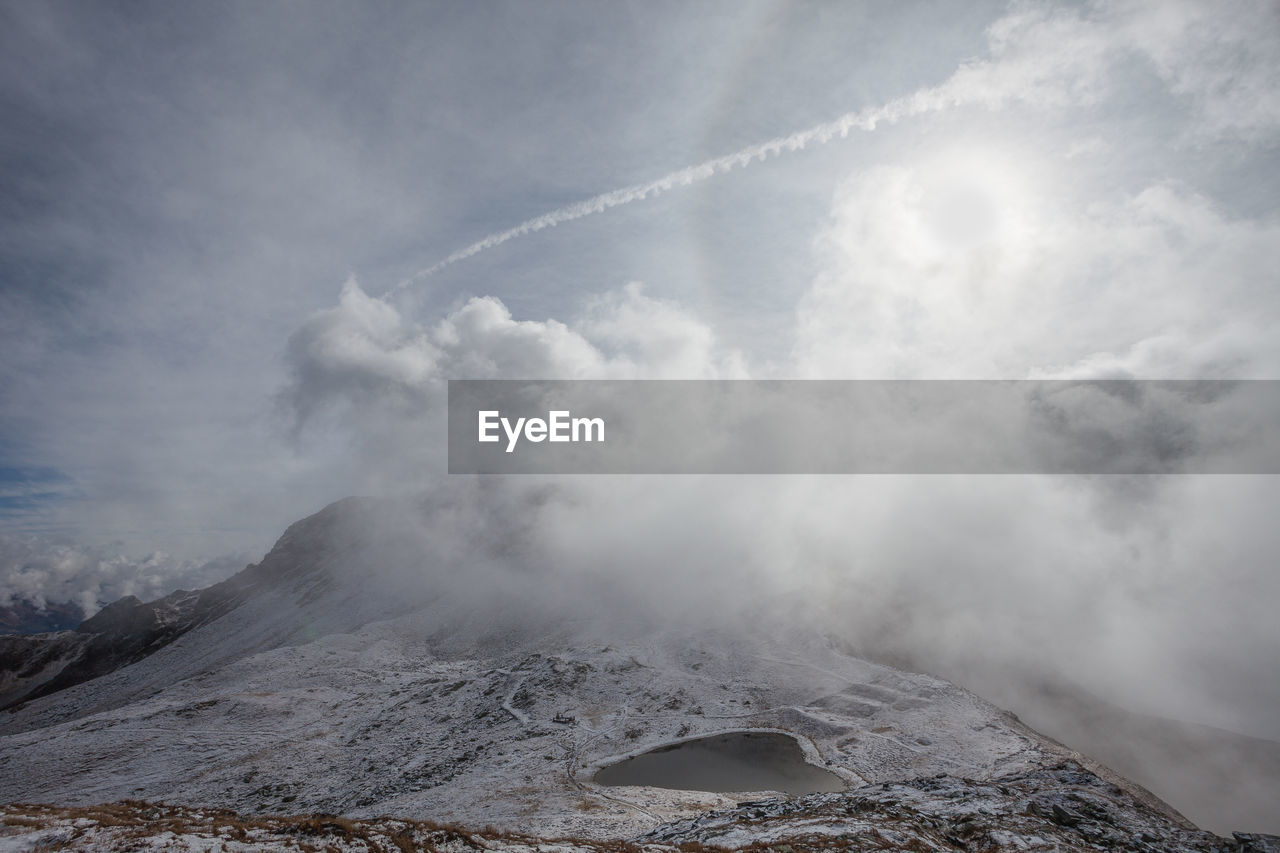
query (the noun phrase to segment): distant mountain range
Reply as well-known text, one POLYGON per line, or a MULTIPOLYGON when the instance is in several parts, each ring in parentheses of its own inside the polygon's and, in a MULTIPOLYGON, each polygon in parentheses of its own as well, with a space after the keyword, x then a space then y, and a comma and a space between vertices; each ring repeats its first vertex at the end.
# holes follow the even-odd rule
POLYGON ((84 617, 82 609, 77 605, 70 602, 50 603, 40 607, 27 600, 19 600, 0 608, 0 634, 32 634, 74 629, 84 617))

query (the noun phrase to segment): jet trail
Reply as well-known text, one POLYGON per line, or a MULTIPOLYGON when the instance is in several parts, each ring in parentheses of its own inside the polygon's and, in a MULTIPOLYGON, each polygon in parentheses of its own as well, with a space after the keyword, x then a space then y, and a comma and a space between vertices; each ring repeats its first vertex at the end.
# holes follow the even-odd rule
POLYGON ((872 109, 847 113, 831 121, 785 136, 772 139, 711 160, 673 172, 649 182, 618 189, 542 214, 503 231, 495 232, 470 245, 456 251, 440 261, 399 282, 387 295, 391 295, 450 266, 516 238, 548 228, 706 180, 718 174, 745 167, 754 161, 801 150, 811 143, 824 144, 837 136, 844 138, 854 128, 872 132, 880 121, 892 123, 902 118, 938 109, 956 100, 945 84, 937 88, 927 89, 872 109))

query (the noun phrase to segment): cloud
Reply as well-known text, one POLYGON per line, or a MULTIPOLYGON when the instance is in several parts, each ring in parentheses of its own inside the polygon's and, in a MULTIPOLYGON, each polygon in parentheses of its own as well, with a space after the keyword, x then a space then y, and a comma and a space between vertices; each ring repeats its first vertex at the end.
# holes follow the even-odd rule
POLYGON ((291 336, 287 351, 291 377, 279 398, 292 421, 297 439, 312 422, 341 423, 340 429, 359 449, 360 482, 407 488, 443 468, 445 386, 448 379, 531 378, 578 379, 615 378, 713 378, 745 375, 741 354, 721 347, 711 329, 676 304, 647 296, 637 282, 587 300, 580 317, 570 325, 556 320, 518 320, 495 296, 473 297, 430 325, 415 323, 383 300, 367 295, 353 278, 344 283, 338 305, 316 313, 291 336))
MULTIPOLYGON (((1267 378, 1280 375, 1280 350, 1269 330, 1280 304, 1268 281, 1280 258, 1280 223, 1226 216, 1212 201, 1174 183, 1160 183, 1110 203, 1061 201, 1046 207, 1031 178, 985 183, 977 167, 963 162, 941 169, 916 164, 878 166, 855 172, 835 191, 829 223, 817 240, 820 269, 798 308, 794 356, 801 375, 837 378, 1267 378), (958 181, 991 209, 989 226, 974 225, 974 202, 967 205, 964 234, 949 234, 936 213, 958 181)), ((998 150, 982 153, 984 163, 1017 159, 1018 153, 998 150)), ((1021 175, 1016 166, 1002 165, 1001 172, 1021 175)))
POLYGON ((329 401, 339 396, 357 405, 378 397, 395 396, 402 403, 415 402, 431 383, 440 381, 437 363, 444 354, 432 344, 424 332, 407 327, 394 307, 366 295, 354 279, 348 279, 342 288, 338 306, 315 313, 288 341, 287 358, 292 370, 292 382, 284 394, 299 427, 329 401))
POLYGON ((0 608, 25 600, 41 611, 48 605, 69 602, 78 606, 86 618, 122 596, 133 595, 144 601, 158 598, 180 588, 198 589, 224 579, 245 566, 248 560, 239 556, 229 556, 207 561, 183 559, 158 551, 141 557, 128 556, 116 547, 97 547, 58 541, 43 537, 0 534, 0 608))
POLYGON ((648 297, 637 283, 589 300, 581 319, 572 326, 556 320, 517 320, 496 296, 474 297, 430 326, 422 326, 402 316, 391 304, 366 294, 355 279, 347 279, 336 307, 318 312, 290 337, 287 355, 293 378, 283 396, 301 424, 327 403, 344 400, 366 404, 378 401, 412 410, 427 404, 449 378, 712 378, 741 371, 739 354, 720 351, 710 328, 673 303, 648 297))
POLYGON ((645 295, 641 284, 633 282, 620 289, 589 299, 582 317, 577 324, 583 334, 606 354, 608 367, 595 375, 585 374, 590 378, 700 379, 744 377, 748 371, 742 354, 735 351, 726 351, 720 346, 712 329, 673 302, 654 299, 645 295))
POLYGON ((1258 142, 1280 127, 1280 8, 1265 0, 1240 0, 1211 4, 1180 0, 1157 3, 1128 2, 1115 4, 1109 17, 1116 27, 1117 36, 1149 61, 1172 94, 1190 103, 1195 121, 1184 131, 1189 137, 1208 143, 1227 138, 1258 142))
POLYGON ((448 267, 517 238, 676 190, 776 157, 919 116, 967 107, 1001 110, 1013 104, 1031 105, 1038 109, 1095 104, 1112 93, 1119 65, 1135 57, 1151 62, 1171 92, 1190 101, 1196 118, 1194 136, 1258 136, 1280 126, 1280 15, 1269 4, 1241 0, 1230 13, 1193 3, 1125 3, 1066 9, 1050 3, 1020 3, 988 28, 988 58, 966 61, 945 81, 874 107, 848 112, 834 119, 668 173, 653 180, 613 190, 547 212, 484 237, 404 279, 391 290, 392 295, 448 267))

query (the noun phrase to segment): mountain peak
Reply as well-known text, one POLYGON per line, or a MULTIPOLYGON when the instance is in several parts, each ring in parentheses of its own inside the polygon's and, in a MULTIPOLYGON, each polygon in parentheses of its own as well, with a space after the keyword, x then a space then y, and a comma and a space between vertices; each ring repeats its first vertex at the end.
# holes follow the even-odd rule
POLYGON ((120 633, 133 627, 138 617, 138 609, 144 605, 135 595, 126 595, 104 607, 96 614, 83 620, 76 630, 81 633, 120 633))

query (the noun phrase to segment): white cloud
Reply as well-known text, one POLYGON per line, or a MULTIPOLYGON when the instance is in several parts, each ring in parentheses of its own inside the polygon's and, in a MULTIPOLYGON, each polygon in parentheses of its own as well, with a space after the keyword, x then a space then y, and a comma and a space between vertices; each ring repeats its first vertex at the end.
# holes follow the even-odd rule
POLYGON ((1175 184, 1157 184, 1116 202, 1089 202, 1061 194, 1052 206, 1021 190, 1025 182, 978 181, 971 186, 992 212, 985 234, 963 241, 940 239, 935 207, 947 197, 949 177, 917 165, 893 165, 858 171, 835 191, 829 223, 816 243, 822 267, 799 307, 795 354, 800 375, 854 378, 1016 378, 1052 376, 1069 365, 1103 362, 1113 353, 1132 352, 1130 374, 1142 378, 1259 378, 1280 375, 1280 354, 1270 332, 1280 314, 1280 302, 1269 282, 1280 261, 1280 224, 1229 218, 1208 199, 1175 184))
MULTIPOLYGON (((411 434, 413 448, 400 448, 419 456, 424 443, 421 432, 442 409, 446 379, 506 379, 709 378, 744 375, 741 355, 720 349, 710 328, 672 302, 650 298, 637 283, 589 300, 580 319, 571 326, 556 320, 517 320, 496 297, 474 297, 436 322, 425 327, 404 317, 391 304, 366 294, 353 278, 344 284, 338 306, 316 313, 290 338, 288 356, 292 379, 282 396, 299 428, 322 411, 337 410, 356 432, 379 436, 379 443, 391 442, 390 433, 411 434)), ((379 448, 380 458, 394 457, 394 445, 379 448)))
POLYGON ((1095 104, 1121 92, 1133 84, 1133 60, 1148 63, 1174 97, 1182 99, 1186 109, 1180 133, 1190 138, 1238 137, 1254 141, 1280 127, 1280 9, 1266 0, 1237 0, 1215 4, 1186 0, 1121 0, 1068 8, 1045 2, 1020 2, 988 28, 989 58, 967 62, 945 83, 917 94, 917 103, 935 109, 974 104, 996 109, 1017 102, 1042 107, 1095 104))
POLYGON ((598 374, 604 367, 605 359, 598 349, 577 331, 554 319, 544 321, 516 320, 501 300, 489 296, 474 298, 438 323, 427 337, 439 347, 440 355, 436 360, 436 378, 582 378, 598 374))
POLYGON ((1255 141, 1280 129, 1280 7, 1266 0, 1230 0, 1211 4, 1182 0, 1139 2, 1132 0, 1101 8, 1111 11, 1102 20, 1115 28, 1116 36, 1149 60, 1172 93, 1190 103, 1196 122, 1186 129, 1188 136, 1206 138, 1233 136, 1255 141))
POLYGON ((224 579, 248 563, 243 557, 231 556, 209 561, 179 559, 161 551, 138 557, 129 556, 117 548, 79 545, 32 536, 0 535, 0 608, 24 600, 41 610, 47 605, 69 602, 79 606, 85 616, 91 615, 103 606, 127 595, 133 595, 144 601, 153 600, 179 588, 198 589, 224 579))
POLYGON ((596 377, 666 379, 738 378, 746 374, 746 366, 740 353, 722 351, 711 328, 685 311, 677 304, 648 297, 639 283, 632 283, 621 289, 590 299, 578 326, 588 338, 608 354, 608 362, 596 377))

